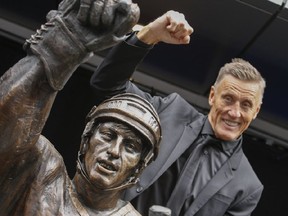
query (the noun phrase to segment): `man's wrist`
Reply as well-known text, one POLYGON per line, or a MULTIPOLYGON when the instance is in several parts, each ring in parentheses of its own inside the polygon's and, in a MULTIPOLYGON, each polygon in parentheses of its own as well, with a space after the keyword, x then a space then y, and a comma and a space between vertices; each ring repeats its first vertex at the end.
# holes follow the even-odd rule
POLYGON ((151 48, 155 45, 153 44, 148 44, 140 40, 137 36, 138 31, 136 31, 132 33, 131 34, 126 40, 126 44, 127 42, 130 46, 131 45, 143 48, 151 48))
POLYGON ((155 33, 152 31, 151 30, 151 24, 147 24, 149 25, 144 26, 137 34, 138 39, 143 42, 150 45, 154 45, 158 43, 157 37, 155 37, 155 33))

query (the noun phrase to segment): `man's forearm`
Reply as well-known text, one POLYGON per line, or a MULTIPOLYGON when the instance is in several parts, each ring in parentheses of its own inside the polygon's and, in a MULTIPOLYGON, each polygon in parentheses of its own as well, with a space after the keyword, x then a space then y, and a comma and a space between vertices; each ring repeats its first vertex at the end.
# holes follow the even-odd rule
POLYGON ((145 47, 141 47, 136 44, 130 44, 126 41, 118 45, 111 50, 103 61, 96 70, 92 76, 90 82, 97 95, 108 97, 125 91, 127 82, 130 78, 137 67, 141 62, 150 50, 152 48, 149 46, 145 47))

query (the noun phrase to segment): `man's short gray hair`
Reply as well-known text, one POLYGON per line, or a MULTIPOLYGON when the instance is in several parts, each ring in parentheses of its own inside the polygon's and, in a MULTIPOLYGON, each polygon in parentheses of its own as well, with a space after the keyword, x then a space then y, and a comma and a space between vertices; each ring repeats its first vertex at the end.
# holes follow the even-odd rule
POLYGON ((227 63, 221 68, 217 77, 214 85, 216 86, 226 75, 230 75, 236 78, 237 79, 244 81, 253 82, 259 83, 259 87, 261 92, 261 96, 263 97, 265 86, 266 88, 266 82, 258 70, 247 61, 240 58, 235 58, 229 63, 227 63))

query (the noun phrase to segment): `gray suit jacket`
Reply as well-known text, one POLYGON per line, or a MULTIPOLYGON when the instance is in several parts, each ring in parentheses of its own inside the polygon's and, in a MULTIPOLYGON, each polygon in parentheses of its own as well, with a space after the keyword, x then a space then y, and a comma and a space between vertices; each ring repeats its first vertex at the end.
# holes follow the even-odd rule
MULTIPOLYGON (((127 44, 124 42, 111 50, 103 62, 97 69, 91 79, 91 85, 99 96, 109 97, 115 94, 123 92, 133 92, 145 98, 151 102, 157 111, 160 117, 163 133, 163 137, 158 158, 146 168, 141 176, 139 184, 127 190, 125 194, 125 199, 130 200, 138 196, 156 181, 187 148, 191 145, 198 135, 204 123, 206 116, 200 113, 179 95, 175 93, 173 93, 164 98, 157 96, 152 97, 149 93, 144 92, 128 80, 137 66, 149 51, 149 49, 135 47, 127 44)), ((240 146, 233 155, 223 166, 201 192, 189 208, 185 209, 185 215, 210 216, 231 215, 240 216, 245 216, 250 215, 255 208, 260 199, 263 187, 249 163, 240 146)), ((141 213, 141 203, 137 203, 136 209, 139 207, 141 213)))

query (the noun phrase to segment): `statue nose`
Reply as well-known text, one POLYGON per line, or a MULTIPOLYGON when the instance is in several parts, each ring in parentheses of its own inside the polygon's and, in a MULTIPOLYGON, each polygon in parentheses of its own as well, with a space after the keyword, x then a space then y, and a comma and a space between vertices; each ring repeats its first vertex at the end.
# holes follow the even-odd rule
POLYGON ((122 138, 119 138, 117 139, 112 143, 108 149, 107 153, 108 151, 108 155, 109 153, 112 157, 116 158, 119 158, 120 156, 120 152, 122 140, 122 138))

